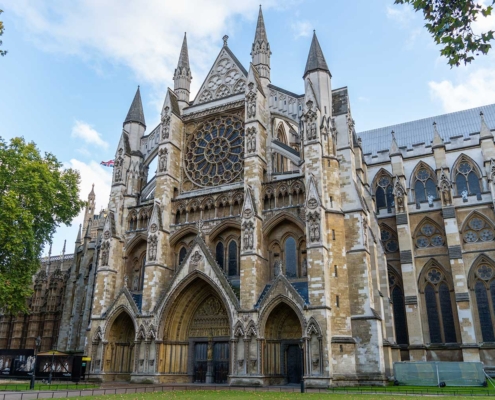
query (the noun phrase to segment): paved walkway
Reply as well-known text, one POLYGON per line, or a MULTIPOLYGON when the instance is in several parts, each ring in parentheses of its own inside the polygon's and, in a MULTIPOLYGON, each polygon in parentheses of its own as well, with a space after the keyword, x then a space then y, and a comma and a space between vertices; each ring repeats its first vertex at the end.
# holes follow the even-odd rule
MULTIPOLYGON (((300 392, 300 385, 256 387, 251 387, 233 386, 213 384, 171 384, 167 385, 155 384, 131 384, 123 382, 107 382, 102 384, 100 388, 88 389, 72 389, 52 391, 29 391, 7 392, 0 392, 0 400, 25 400, 55 398, 81 397, 88 396, 152 392, 194 390, 223 390, 244 391, 267 392, 300 392)), ((307 393, 328 393, 327 389, 307 389, 307 393)))

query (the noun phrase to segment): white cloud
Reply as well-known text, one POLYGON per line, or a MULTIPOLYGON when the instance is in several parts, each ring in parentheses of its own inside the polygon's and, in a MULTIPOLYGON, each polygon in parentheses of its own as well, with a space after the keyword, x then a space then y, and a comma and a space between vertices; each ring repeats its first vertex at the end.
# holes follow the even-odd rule
POLYGON ((429 81, 430 93, 434 99, 440 100, 445 112, 452 112, 464 109, 471 108, 493 103, 495 98, 495 69, 481 68, 466 74, 463 74, 461 79, 455 84, 450 80, 444 80, 439 82, 429 81))
MULTIPOLYGON (((94 183, 95 199, 96 205, 95 209, 97 213, 102 208, 107 208, 112 179, 112 168, 103 167, 97 162, 93 160, 88 163, 75 159, 69 161, 64 163, 64 168, 72 168, 78 170, 81 176, 80 191, 80 198, 86 201, 94 183)), ((67 246, 66 253, 73 253, 73 244, 77 236, 77 232, 79 228, 79 224, 83 224, 84 214, 84 209, 72 222, 71 226, 69 227, 63 225, 58 228, 53 239, 53 255, 57 255, 62 251, 64 240, 67 240, 67 246)), ((45 254, 48 252, 48 246, 45 250, 45 254)))
MULTIPOLYGON (((136 75, 138 80, 145 81, 161 89, 166 85, 171 85, 173 72, 177 62, 183 37, 183 32, 187 31, 193 76, 201 76, 209 69, 212 56, 220 50, 223 34, 234 35, 237 31, 235 17, 252 19, 254 32, 259 1, 253 0, 235 1, 227 0, 190 0, 174 1, 152 0, 147 1, 117 0, 98 1, 94 0, 54 0, 47 2, 36 0, 15 0, 9 7, 22 21, 25 29, 38 46, 48 51, 78 56, 103 69, 101 61, 121 64, 130 68, 136 75)), ((263 3, 264 10, 274 6, 287 7, 287 1, 277 0, 268 0, 263 3)), ((193 90, 201 84, 200 79, 194 79, 193 90)))
POLYGON ((293 30, 294 38, 296 39, 300 37, 306 37, 310 36, 312 30, 312 26, 310 22, 308 21, 297 21, 291 24, 291 26, 292 32, 293 30))
POLYGON ((361 102, 366 102, 366 103, 370 101, 371 100, 367 97, 363 96, 359 96, 358 99, 361 102))
POLYGON ((403 27, 408 27, 413 19, 415 19, 415 13, 412 7, 405 5, 398 5, 396 6, 387 6, 386 11, 387 18, 388 18, 396 22, 403 27))
POLYGON ((102 139, 100 133, 96 131, 93 127, 85 122, 76 120, 72 130, 71 136, 74 138, 81 138, 84 142, 98 146, 100 146, 106 149, 109 144, 102 139))

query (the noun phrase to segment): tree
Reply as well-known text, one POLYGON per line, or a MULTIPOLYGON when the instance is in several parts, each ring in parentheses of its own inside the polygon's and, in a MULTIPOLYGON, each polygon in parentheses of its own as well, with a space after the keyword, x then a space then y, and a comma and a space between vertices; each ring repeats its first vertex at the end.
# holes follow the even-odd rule
POLYGON ((39 259, 46 243, 50 242, 56 229, 61 223, 69 225, 71 221, 81 210, 85 203, 79 199, 79 187, 80 177, 78 171, 71 169, 63 169, 61 164, 52 154, 46 153, 42 156, 34 143, 26 143, 23 138, 14 138, 8 143, 0 137, 0 310, 5 313, 27 312, 26 298, 32 293, 32 277, 40 267, 39 259))
POLYGON ((473 31, 472 26, 479 16, 486 17, 491 15, 495 0, 487 0, 491 4, 485 7, 476 0, 395 0, 395 4, 411 4, 416 12, 422 11, 426 22, 425 26, 432 36, 435 42, 442 46, 440 53, 447 58, 448 63, 451 67, 460 65, 462 63, 467 64, 474 60, 475 56, 482 54, 487 54, 491 47, 490 41, 494 39, 494 30, 478 34, 473 31))
MULTIPOLYGON (((4 26, 2 21, 0 21, 0 36, 2 36, 4 32, 4 26)), ((7 54, 7 51, 3 50, 0 50, 0 55, 3 56, 7 54)), ((2 45, 2 41, 0 39, 0 46, 2 45)), ((3 13, 3 10, 0 10, 0 14, 3 13)))

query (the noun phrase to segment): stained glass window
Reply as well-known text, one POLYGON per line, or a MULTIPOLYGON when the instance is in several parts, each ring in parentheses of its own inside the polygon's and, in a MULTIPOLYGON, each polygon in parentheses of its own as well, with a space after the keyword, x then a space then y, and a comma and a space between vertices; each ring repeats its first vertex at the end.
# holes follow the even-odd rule
POLYGON ((224 265, 224 246, 222 242, 219 242, 216 247, 216 260, 221 269, 223 270, 225 266, 224 265))
POLYGON ((228 249, 228 275, 230 276, 234 276, 238 275, 238 262, 237 243, 233 240, 229 242, 228 249))
POLYGON ((399 246, 396 234, 389 227, 384 224, 383 223, 380 227, 380 231, 381 239, 383 245, 386 252, 391 253, 395 252, 399 250, 399 246))
POLYGON ((292 278, 297 277, 297 258, 296 243, 293 237, 288 237, 285 242, 285 256, 286 276, 292 278))
POLYGON ((435 290, 432 285, 427 285, 425 292, 425 299, 427 311, 430 339, 431 343, 442 343, 442 339, 440 329, 440 324, 437 305, 435 290))
POLYGON ((422 168, 418 169, 415 175, 415 182, 414 187, 416 202, 418 203, 428 201, 428 197, 430 196, 434 199, 438 198, 437 190, 434 179, 435 179, 434 175, 430 169, 425 167, 420 167, 422 168))
POLYGON ((470 217, 464 229, 463 234, 464 241, 467 243, 481 242, 494 241, 495 235, 492 225, 487 222, 485 218, 478 214, 476 214, 470 217))
POLYGON ((381 209, 386 208, 388 212, 391 212, 395 204, 394 202, 393 185, 393 181, 391 177, 386 172, 381 172, 381 174, 377 177, 375 187, 375 198, 376 202, 377 212, 381 209))
POLYGON ((416 232, 415 241, 416 246, 419 248, 436 247, 440 247, 445 245, 445 238, 443 232, 431 221, 428 219, 420 225, 416 232))
POLYGON ((472 163, 464 156, 463 157, 456 167, 456 175, 455 179, 457 192, 457 195, 462 196, 464 191, 467 194, 475 194, 480 195, 481 192, 479 178, 472 163))
POLYGON ((487 289, 484 283, 480 281, 478 281, 475 286, 475 290, 477 305, 479 319, 482 336, 484 342, 494 342, 495 340, 494 332, 489 303, 487 289))
POLYGON ((396 340, 397 344, 408 344, 407 320, 406 319, 404 297, 402 289, 397 285, 392 291, 392 296, 394 316, 395 331, 396 335, 396 340))

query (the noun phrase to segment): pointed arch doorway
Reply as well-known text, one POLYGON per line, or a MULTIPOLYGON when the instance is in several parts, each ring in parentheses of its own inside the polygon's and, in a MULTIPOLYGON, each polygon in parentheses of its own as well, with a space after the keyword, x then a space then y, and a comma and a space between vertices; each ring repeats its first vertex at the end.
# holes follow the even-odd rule
POLYGON ((294 309, 286 303, 282 302, 273 308, 267 318, 264 331, 266 344, 265 363, 265 369, 266 373, 270 378, 270 384, 296 384, 300 383, 303 372, 303 358, 300 346, 302 335, 302 327, 300 319, 294 309))
POLYGON ((163 322, 164 330, 164 341, 161 351, 163 363, 160 367, 162 373, 175 375, 176 381, 199 383, 215 383, 220 384, 227 383, 230 369, 230 318, 225 304, 217 290, 208 282, 201 278, 195 278, 182 289, 165 314, 163 322))

